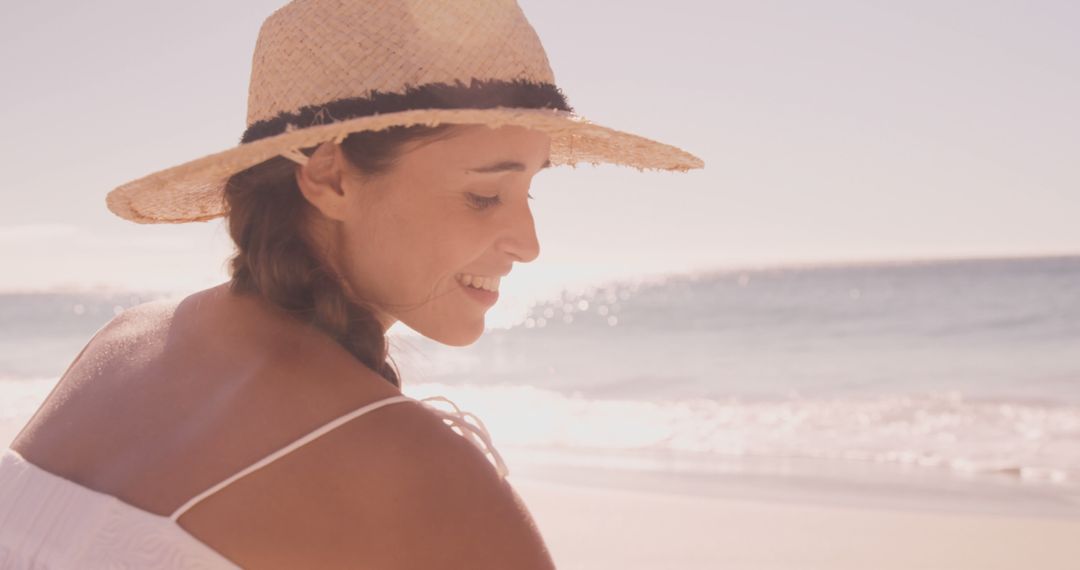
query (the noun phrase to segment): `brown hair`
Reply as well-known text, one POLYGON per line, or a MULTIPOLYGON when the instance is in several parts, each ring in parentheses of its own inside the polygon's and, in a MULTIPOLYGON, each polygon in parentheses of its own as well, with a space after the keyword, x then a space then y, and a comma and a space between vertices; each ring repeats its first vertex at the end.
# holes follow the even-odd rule
MULTIPOLYGON (((299 319, 322 329, 359 360, 395 386, 400 388, 399 372, 387 362, 389 348, 380 323, 368 303, 347 296, 340 278, 327 262, 319 257, 305 227, 307 216, 316 211, 305 199, 295 181, 296 163, 282 157, 276 157, 234 175, 227 181, 224 194, 228 230, 237 248, 230 260, 230 290, 239 294, 256 294, 299 319)), ((404 145, 415 140, 440 138, 453 133, 454 125, 430 127, 419 125, 351 134, 339 144, 350 164, 366 176, 375 176, 392 168, 404 145)), ((312 148, 302 151, 308 156, 312 148)))

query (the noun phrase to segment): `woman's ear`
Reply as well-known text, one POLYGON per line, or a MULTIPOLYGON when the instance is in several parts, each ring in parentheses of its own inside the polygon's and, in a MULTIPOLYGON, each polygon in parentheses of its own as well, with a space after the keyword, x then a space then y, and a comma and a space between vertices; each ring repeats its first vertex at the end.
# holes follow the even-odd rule
POLYGON ((341 184, 344 177, 344 157, 339 146, 331 141, 320 144, 304 165, 297 165, 295 169, 296 182, 305 199, 326 217, 333 220, 344 220, 346 213, 346 197, 341 184))

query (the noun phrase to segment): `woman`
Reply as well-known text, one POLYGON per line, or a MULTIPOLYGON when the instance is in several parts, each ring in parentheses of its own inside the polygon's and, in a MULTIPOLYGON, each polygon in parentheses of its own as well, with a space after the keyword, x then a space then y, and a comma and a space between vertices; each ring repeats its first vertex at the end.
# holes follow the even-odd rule
POLYGON ((673 147, 589 123, 575 115, 555 83, 539 40, 513 0, 419 2, 296 0, 271 15, 261 28, 253 65, 247 129, 239 146, 128 183, 109 193, 107 206, 119 216, 141 223, 177 223, 225 217, 236 248, 229 282, 175 301, 158 301, 127 310, 100 330, 82 351, 0 461, 0 568, 191 567, 222 568, 552 568, 551 559, 526 508, 505 479, 507 469, 483 428, 454 406, 454 413, 402 395, 397 372, 387 364, 386 330, 398 320, 435 341, 465 347, 483 334, 485 312, 497 299, 499 278, 540 253, 527 196, 532 177, 546 166, 587 161, 676 170, 701 167, 700 159, 673 147))

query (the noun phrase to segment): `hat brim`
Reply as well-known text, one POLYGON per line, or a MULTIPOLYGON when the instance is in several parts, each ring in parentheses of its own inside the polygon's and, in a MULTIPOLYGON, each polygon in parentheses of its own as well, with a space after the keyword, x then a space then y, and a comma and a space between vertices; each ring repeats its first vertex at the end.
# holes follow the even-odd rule
POLYGON ((139 223, 181 223, 210 220, 224 215, 223 186, 232 175, 291 150, 311 147, 332 140, 339 141, 354 132, 382 130, 397 126, 455 124, 478 124, 492 127, 519 126, 548 133, 552 137, 551 160, 553 165, 574 165, 581 162, 618 164, 640 169, 683 171, 704 167, 701 159, 679 148, 632 134, 595 124, 574 113, 560 110, 497 107, 488 109, 420 109, 366 116, 294 130, 241 145, 169 168, 121 185, 107 194, 107 208, 119 217, 139 223))

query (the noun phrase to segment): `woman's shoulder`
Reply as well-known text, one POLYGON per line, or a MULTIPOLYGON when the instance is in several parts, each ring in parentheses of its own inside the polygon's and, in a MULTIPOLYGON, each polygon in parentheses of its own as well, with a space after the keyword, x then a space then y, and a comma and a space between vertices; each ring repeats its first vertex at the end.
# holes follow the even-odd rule
POLYGON ((201 540, 244 567, 363 567, 395 569, 435 567, 489 569, 503 568, 552 569, 550 555, 530 514, 507 480, 501 477, 481 450, 444 424, 441 418, 421 404, 403 401, 352 420, 282 457, 259 472, 238 480, 184 515, 180 523, 201 540))

